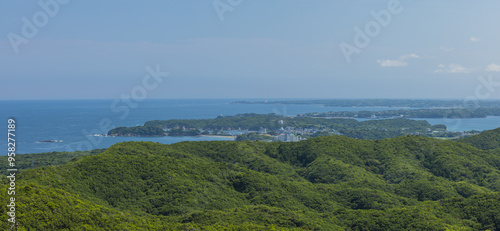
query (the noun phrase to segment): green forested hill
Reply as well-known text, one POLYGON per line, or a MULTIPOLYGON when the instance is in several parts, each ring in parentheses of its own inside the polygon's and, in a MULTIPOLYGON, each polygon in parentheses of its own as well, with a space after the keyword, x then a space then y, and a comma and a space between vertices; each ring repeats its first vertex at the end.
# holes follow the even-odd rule
POLYGON ((164 136, 165 131, 162 129, 158 127, 142 126, 137 126, 133 127, 120 127, 109 130, 107 135, 114 136, 164 136))
MULTIPOLYGON (((36 153, 30 154, 19 154, 15 156, 15 161, 16 167, 19 171, 23 171, 29 169, 47 166, 54 166, 66 163, 72 161, 74 161, 85 156, 96 155, 103 152, 106 149, 93 149, 95 150, 85 151, 63 152, 36 153)), ((0 170, 4 175, 7 174, 7 169, 10 167, 6 164, 0 166, 0 170)), ((6 156, 0 156, 0 160, 7 160, 6 156)))
POLYGON ((419 130, 425 130, 432 127, 427 121, 420 121, 405 119, 396 119, 376 120, 364 121, 360 122, 354 119, 332 118, 334 119, 306 117, 290 117, 273 114, 251 114, 238 114, 234 116, 220 116, 214 119, 181 119, 161 120, 147 121, 143 127, 159 127, 164 129, 181 128, 183 127, 188 128, 208 130, 213 130, 230 129, 237 130, 237 129, 258 131, 259 129, 264 128, 271 130, 276 130, 282 127, 290 126, 307 128, 312 127, 326 127, 335 129, 340 131, 356 129, 381 129, 390 130, 394 129, 400 132, 402 127, 416 131, 419 130), (278 123, 281 119, 283 124, 278 123))
MULTIPOLYGON (((463 143, 413 136, 407 136, 383 140, 358 140, 340 136, 314 138, 294 143, 242 142, 185 142, 169 145, 146 142, 128 142, 116 144, 100 154, 86 157, 61 165, 25 170, 17 179, 21 184, 19 224, 39 230, 93 230, 148 230, 225 230, 261 230, 283 229, 314 230, 500 230, 500 155, 496 151, 484 151, 463 143), (58 215, 56 220, 39 219, 58 215), (121 227, 110 228, 122 221, 121 227)), ((7 194, 3 191, 1 200, 6 201, 7 194)), ((7 219, 4 211, 1 219, 7 219)))
POLYGON ((485 131, 477 135, 472 136, 461 139, 459 141, 484 150, 488 150, 493 149, 500 148, 500 128, 499 128, 491 130, 485 131))

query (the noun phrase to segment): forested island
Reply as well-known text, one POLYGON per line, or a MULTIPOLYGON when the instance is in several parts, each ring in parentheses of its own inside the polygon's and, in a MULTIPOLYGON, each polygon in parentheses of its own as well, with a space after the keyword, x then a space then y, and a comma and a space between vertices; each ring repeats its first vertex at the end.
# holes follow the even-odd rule
POLYGON ((170 129, 166 131, 159 127, 155 126, 137 126, 133 127, 120 127, 112 129, 108 132, 107 136, 146 136, 150 137, 161 136, 196 136, 201 134, 199 130, 195 129, 186 130, 184 129, 170 129))
POLYGON ((273 114, 251 114, 240 114, 233 116, 220 116, 214 119, 180 119, 147 121, 143 126, 124 128, 117 128, 109 131, 107 135, 120 136, 150 136, 175 135, 224 134, 224 131, 241 131, 241 133, 253 132, 273 136, 262 137, 246 135, 237 140, 265 140, 288 141, 298 141, 304 139, 321 136, 338 135, 342 135, 353 138, 364 139, 382 139, 396 137, 404 135, 418 135, 430 137, 461 137, 464 133, 447 131, 445 125, 431 125, 426 121, 419 121, 399 118, 395 119, 371 120, 361 122, 354 119, 338 118, 314 118, 306 116, 290 117, 273 114))
POLYGON ((281 104, 283 105, 292 104, 311 105, 309 104, 323 105, 327 107, 378 107, 421 108, 464 108, 475 109, 481 107, 500 107, 500 100, 480 100, 470 101, 458 100, 420 99, 316 99, 312 100, 276 100, 254 101, 236 101, 231 104, 281 104))
POLYGON ((367 118, 365 119, 374 118, 420 118, 424 119, 429 118, 485 118, 488 116, 500 116, 500 108, 478 108, 473 110, 471 109, 458 108, 442 109, 404 109, 394 110, 372 111, 346 111, 334 112, 312 113, 307 113, 298 116, 319 117, 348 118, 367 118))
MULTIPOLYGON (((500 141, 500 128, 457 141, 441 140, 418 136, 408 136, 379 140, 364 140, 338 136, 318 137, 298 142, 224 141, 183 142, 169 145, 150 142, 126 142, 116 144, 107 149, 83 153, 50 153, 25 156, 16 175, 16 208, 19 230, 264 230, 371 230, 375 231, 424 230, 500 230, 500 141), (29 162, 37 162, 40 158, 50 160, 34 168, 29 162)), ((0 196, 2 201, 8 201, 9 179, 3 177, 0 196)), ((9 207, 1 206, 0 217, 6 221, 9 207)), ((2 230, 10 229, 5 221, 0 226, 2 230)))

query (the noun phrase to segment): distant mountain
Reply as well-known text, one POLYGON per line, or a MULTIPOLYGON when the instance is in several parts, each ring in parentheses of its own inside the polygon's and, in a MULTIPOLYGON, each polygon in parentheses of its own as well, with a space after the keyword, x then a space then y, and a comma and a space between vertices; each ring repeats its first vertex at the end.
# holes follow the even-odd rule
POLYGON ((477 135, 475 135, 461 139, 458 141, 465 143, 483 150, 488 150, 493 149, 500 148, 500 128, 499 128, 491 130, 485 131, 477 135))
MULTIPOLYGON (((184 142, 168 145, 150 142, 128 142, 116 144, 99 154, 80 158, 60 165, 26 170, 18 176, 19 188, 18 220, 23 229, 44 230, 186 230, 454 230, 500 230, 500 155, 495 152, 481 150, 464 143, 414 136, 406 136, 382 140, 360 140, 339 136, 314 138, 294 143, 235 141, 184 142)), ((0 197, 7 202, 7 181, 4 177, 0 197)), ((7 206, 2 206, 0 217, 7 221, 7 206)), ((0 227, 7 229, 5 221, 0 227)))

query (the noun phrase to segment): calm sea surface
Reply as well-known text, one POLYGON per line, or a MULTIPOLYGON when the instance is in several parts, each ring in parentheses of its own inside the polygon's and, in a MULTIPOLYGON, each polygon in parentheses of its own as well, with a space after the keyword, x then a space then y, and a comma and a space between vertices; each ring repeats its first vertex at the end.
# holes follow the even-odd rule
MULTIPOLYGON (((4 140, 0 145, 3 155, 7 154, 7 129, 7 120, 12 117, 16 120, 16 130, 17 154, 59 151, 88 150, 99 148, 106 148, 116 143, 126 141, 153 141, 167 144, 184 141, 219 140, 228 140, 227 138, 207 137, 95 137, 88 134, 104 133, 108 130, 102 130, 100 124, 105 123, 110 123, 112 127, 141 125, 148 120, 187 119, 197 119, 214 118, 220 115, 234 115, 240 113, 257 113, 262 114, 273 113, 290 116, 310 112, 377 110, 384 110, 395 109, 379 107, 373 108, 365 107, 361 108, 353 107, 324 107, 320 105, 270 105, 248 104, 228 104, 239 99, 167 99, 163 100, 147 100, 130 105, 123 103, 113 104, 113 100, 49 100, 27 101, 0 101, 0 117, 4 122, 4 132, 0 132, 0 139, 4 140), (59 143, 36 143, 43 140, 63 140, 59 143)), ((469 130, 485 130, 500 127, 500 117, 489 117, 485 119, 464 119, 460 120, 434 119, 427 119, 432 124, 446 124, 450 130, 456 131, 469 130)), ((257 101, 261 99, 249 99, 257 101)))

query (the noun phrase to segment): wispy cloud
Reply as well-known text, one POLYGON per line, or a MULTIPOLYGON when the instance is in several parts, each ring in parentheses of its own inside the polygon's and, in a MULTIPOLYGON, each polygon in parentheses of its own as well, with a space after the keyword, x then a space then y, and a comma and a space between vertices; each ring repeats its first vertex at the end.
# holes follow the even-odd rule
POLYGON ((400 60, 403 60, 413 58, 420 58, 420 56, 416 54, 407 54, 409 55, 404 55, 400 56, 400 60))
POLYGON ((440 49, 445 52, 451 52, 455 50, 456 49, 452 47, 440 46, 440 49))
POLYGON ((477 37, 472 36, 471 38, 470 36, 470 41, 473 42, 478 42, 482 41, 482 39, 477 37))
POLYGON ((401 60, 391 60, 385 59, 387 60, 377 60, 377 63, 379 63, 381 67, 397 67, 405 66, 409 65, 405 62, 401 60))
POLYGON ((489 72, 500 72, 500 65, 493 63, 492 63, 488 65, 487 66, 485 70, 489 72))
POLYGON ((471 68, 467 68, 459 64, 452 64, 454 63, 447 65, 439 64, 438 67, 440 69, 435 70, 434 73, 445 73, 460 74, 469 73, 473 71, 475 69, 471 68))
POLYGON ((392 60, 390 59, 381 59, 377 60, 377 63, 382 67, 398 67, 407 66, 408 64, 405 60, 415 58, 420 58, 420 56, 416 54, 410 54, 406 55, 403 55, 399 57, 399 59, 392 60))
POLYGON ((483 71, 490 72, 500 72, 500 65, 498 64, 492 63, 486 66, 487 67, 481 66, 483 67, 469 68, 465 67, 459 64, 455 64, 454 63, 447 65, 439 64, 438 67, 439 69, 435 70, 434 73, 444 73, 461 74, 475 72, 479 72, 483 71))

